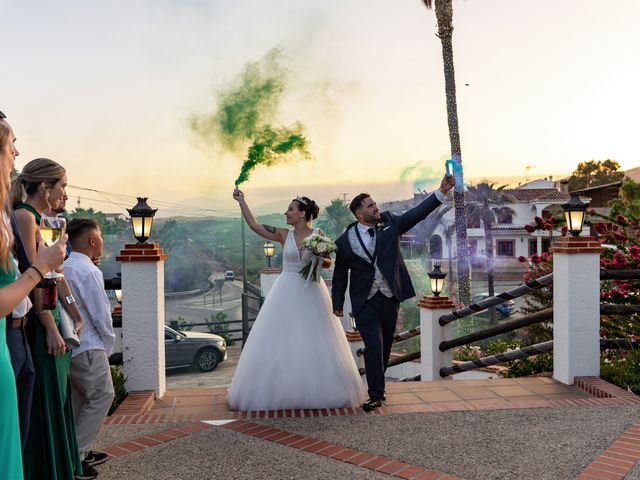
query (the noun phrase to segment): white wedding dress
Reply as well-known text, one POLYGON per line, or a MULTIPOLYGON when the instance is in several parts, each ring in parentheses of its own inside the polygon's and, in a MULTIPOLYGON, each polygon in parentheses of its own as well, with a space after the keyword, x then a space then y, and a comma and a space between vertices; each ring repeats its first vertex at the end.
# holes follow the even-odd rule
POLYGON ((331 408, 357 406, 367 398, 364 386, 346 339, 345 333, 338 318, 333 315, 331 298, 324 281, 307 283, 298 271, 310 261, 311 253, 306 250, 298 251, 293 232, 289 231, 283 249, 283 269, 270 291, 255 321, 240 357, 228 394, 228 402, 232 409, 246 411, 292 409, 331 408))

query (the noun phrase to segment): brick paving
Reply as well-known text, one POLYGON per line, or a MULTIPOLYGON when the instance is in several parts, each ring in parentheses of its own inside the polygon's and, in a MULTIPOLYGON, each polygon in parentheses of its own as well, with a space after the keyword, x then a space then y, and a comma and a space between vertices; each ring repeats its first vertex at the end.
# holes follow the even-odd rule
MULTIPOLYGON (((304 409, 252 412, 231 411, 226 403, 226 388, 169 389, 162 399, 155 401, 151 392, 141 392, 130 396, 105 423, 119 425, 187 421, 191 423, 116 444, 104 449, 113 457, 120 457, 147 449, 212 428, 211 424, 200 420, 217 421, 222 427, 241 435, 247 435, 391 476, 411 480, 459 478, 446 473, 403 462, 387 457, 252 422, 251 419, 280 418, 302 418, 347 415, 388 415, 404 413, 483 410, 602 406, 640 404, 640 397, 593 377, 579 378, 574 386, 561 385, 548 377, 425 382, 400 382, 387 384, 387 400, 384 407, 366 413, 360 408, 316 409, 304 409)), ((640 460, 640 420, 617 439, 580 474, 579 480, 606 479, 623 479, 640 460)))

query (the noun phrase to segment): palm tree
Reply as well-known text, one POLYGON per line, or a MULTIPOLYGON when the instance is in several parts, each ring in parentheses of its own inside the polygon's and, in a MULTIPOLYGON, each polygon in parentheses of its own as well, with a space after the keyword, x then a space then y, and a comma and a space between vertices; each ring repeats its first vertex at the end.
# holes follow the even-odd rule
MULTIPOLYGON (((486 248, 488 291, 489 296, 494 296, 495 292, 494 287, 494 268, 493 237, 492 232, 493 226, 496 222, 496 214, 501 215, 512 215, 516 212, 510 207, 504 204, 515 202, 514 198, 511 195, 504 193, 505 185, 495 188, 495 182, 483 181, 477 185, 468 187, 468 196, 467 211, 470 222, 478 224, 482 221, 484 227, 486 248)), ((494 323, 495 319, 495 309, 491 309, 491 322, 494 323)))
POLYGON ((458 261, 458 283, 459 301, 469 305, 471 296, 470 281, 470 266, 466 227, 467 223, 464 202, 464 192, 460 140, 458 123, 454 64, 453 59, 452 36, 453 29, 452 20, 453 15, 452 0, 422 0, 423 4, 430 10, 435 3, 435 10, 438 26, 437 36, 441 39, 444 69, 447 115, 452 159, 460 165, 459 173, 456 177, 456 186, 454 190, 454 196, 456 235, 456 246, 458 261))

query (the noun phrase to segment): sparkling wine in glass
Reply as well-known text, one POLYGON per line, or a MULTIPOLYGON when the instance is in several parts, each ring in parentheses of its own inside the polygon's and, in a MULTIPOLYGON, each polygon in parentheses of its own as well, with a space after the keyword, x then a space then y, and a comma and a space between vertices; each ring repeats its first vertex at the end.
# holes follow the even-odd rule
MULTIPOLYGON (((66 219, 62 217, 42 215, 40 223, 40 233, 45 244, 45 246, 50 247, 55 243, 65 234, 66 228, 66 219)), ((45 278, 59 278, 65 276, 62 274, 54 271, 46 273, 45 278)))

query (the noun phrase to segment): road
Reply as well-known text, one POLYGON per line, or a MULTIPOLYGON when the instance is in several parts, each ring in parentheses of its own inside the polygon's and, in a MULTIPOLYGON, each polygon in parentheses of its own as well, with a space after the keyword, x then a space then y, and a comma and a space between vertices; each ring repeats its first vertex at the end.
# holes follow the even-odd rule
MULTIPOLYGON (((227 320, 241 320, 241 305, 242 281, 226 282, 222 290, 222 303, 220 303, 220 294, 211 292, 206 294, 180 298, 165 297, 165 321, 167 325, 172 320, 178 320, 179 317, 183 318, 187 323, 202 323, 206 321, 210 321, 211 316, 224 311, 227 315, 227 320)), ((207 331, 206 327, 202 327, 195 330, 207 331)))

